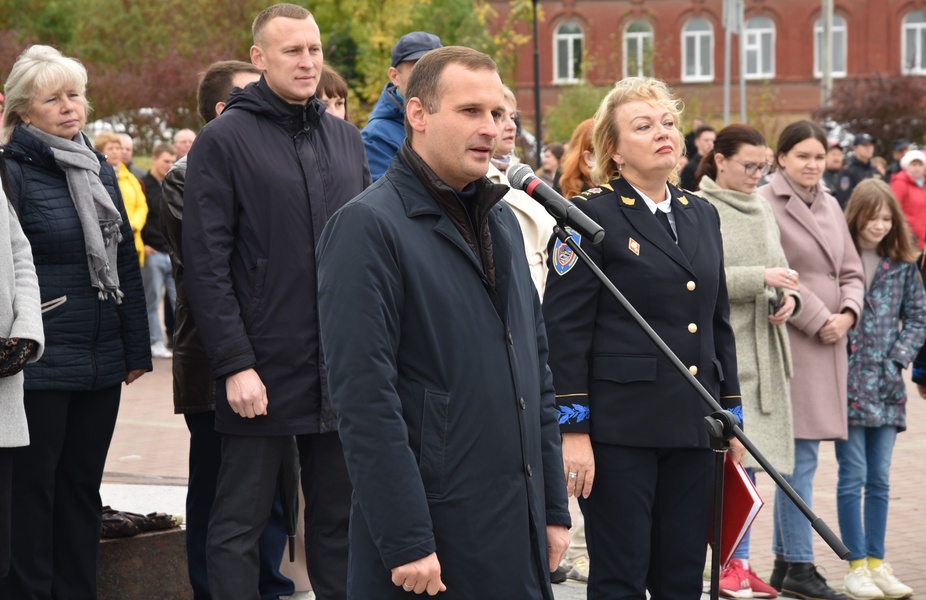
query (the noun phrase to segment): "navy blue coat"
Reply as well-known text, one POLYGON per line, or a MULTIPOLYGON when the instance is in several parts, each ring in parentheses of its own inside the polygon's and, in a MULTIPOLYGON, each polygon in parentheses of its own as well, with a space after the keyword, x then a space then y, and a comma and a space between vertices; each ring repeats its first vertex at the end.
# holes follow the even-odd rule
POLYGON ((384 176, 332 218, 319 243, 320 324, 329 368, 329 383, 354 492, 351 526, 348 598, 407 599, 408 594, 390 582, 390 569, 437 552, 447 590, 442 599, 551 599, 545 527, 570 524, 551 376, 546 364, 548 351, 537 292, 531 280, 517 218, 502 201, 490 208, 488 223, 492 238, 497 293, 490 287, 477 258, 453 223, 399 156, 384 176))
POLYGON ((220 119, 215 119, 202 130, 189 154, 184 195, 182 242, 184 250, 185 288, 197 330, 216 379, 216 430, 235 435, 286 435, 330 432, 336 428, 336 420, 328 399, 324 360, 319 345, 316 300, 315 244, 330 216, 371 182, 362 143, 357 127, 324 113, 324 104, 314 98, 306 107, 287 103, 261 81, 233 91, 220 119), (268 415, 246 420, 233 413, 227 401, 224 378, 254 367, 268 390, 268 415))
POLYGON ((102 154, 97 153, 101 165, 100 178, 122 217, 121 240, 118 249, 118 276, 124 297, 120 305, 110 298, 101 302, 98 296, 99 290, 91 285, 82 227, 67 185, 65 173, 57 166, 50 147, 26 130, 17 127, 9 144, 3 148, 6 169, 10 177, 13 204, 31 246, 40 288, 46 344, 42 359, 25 367, 25 389, 86 391, 106 388, 120 384, 131 369, 152 370, 144 293, 133 236, 113 170, 102 154))
MULTIPOLYGON (((709 448, 709 440, 703 418, 712 411, 584 264, 572 264, 572 251, 557 247, 552 254, 543 307, 548 336, 556 349, 550 358, 563 432, 589 432, 593 441, 627 446, 669 448, 709 448)), ((582 239, 581 246, 713 397, 725 408, 737 408, 741 403, 737 374, 734 335, 730 323, 722 244, 717 210, 703 199, 669 185, 679 244, 674 242, 630 184, 621 178, 577 196, 576 206, 606 229, 605 239, 596 246, 582 239)))

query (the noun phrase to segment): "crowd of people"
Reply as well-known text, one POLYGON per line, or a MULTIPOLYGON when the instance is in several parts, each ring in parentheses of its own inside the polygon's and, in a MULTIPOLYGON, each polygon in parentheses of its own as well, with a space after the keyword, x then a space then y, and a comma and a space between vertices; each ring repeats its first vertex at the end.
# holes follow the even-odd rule
MULTIPOLYGON (((897 434, 906 428, 904 368, 926 398, 926 296, 922 277, 926 231, 926 154, 900 139, 880 171, 871 134, 855 135, 850 158, 811 121, 786 126, 773 146, 748 123, 715 129, 702 119, 683 137, 680 99, 662 80, 632 77, 619 81, 566 142, 545 145, 537 175, 608 232, 599 244, 556 219, 506 177, 517 162, 518 102, 489 56, 418 30, 396 40, 382 93, 363 131, 348 121, 348 82, 324 63, 322 34, 310 12, 293 4, 276 4, 256 15, 249 61, 216 61, 202 74, 196 98, 202 130, 184 129, 154 147, 148 172, 134 165, 132 137, 108 131, 88 139, 87 69, 49 46, 32 45, 18 57, 3 88, 0 240, 0 421, 0 599, 96 598, 101 511, 99 489, 123 387, 152 369, 152 359, 172 358, 174 408, 190 429, 186 541, 190 586, 196 599, 280 598, 295 590, 279 568, 296 509, 281 490, 302 484, 306 570, 319 600, 432 597, 552 599, 552 584, 570 577, 588 583, 588 598, 700 598, 713 503, 715 454, 703 419, 712 411, 690 384, 692 377, 728 412, 809 505, 821 442, 836 441, 838 529, 851 554, 842 592, 829 585, 814 565, 812 524, 778 491, 773 514, 775 567, 767 583, 752 568, 748 533, 723 568, 719 594, 734 598, 879 599, 912 596, 884 559, 891 455, 897 434), (577 256, 585 251, 675 355, 667 357, 577 256)), ((734 438, 729 453, 755 479, 756 462, 734 438)))

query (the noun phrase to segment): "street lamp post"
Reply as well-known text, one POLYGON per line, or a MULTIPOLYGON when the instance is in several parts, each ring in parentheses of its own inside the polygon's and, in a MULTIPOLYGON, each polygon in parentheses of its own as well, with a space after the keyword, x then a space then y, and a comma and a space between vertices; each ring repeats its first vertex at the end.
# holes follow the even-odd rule
POLYGON ((541 161, 542 146, 540 85, 540 64, 539 49, 538 26, 538 0, 532 0, 533 10, 533 55, 534 77, 534 98, 535 120, 535 152, 536 166, 539 168, 541 161))

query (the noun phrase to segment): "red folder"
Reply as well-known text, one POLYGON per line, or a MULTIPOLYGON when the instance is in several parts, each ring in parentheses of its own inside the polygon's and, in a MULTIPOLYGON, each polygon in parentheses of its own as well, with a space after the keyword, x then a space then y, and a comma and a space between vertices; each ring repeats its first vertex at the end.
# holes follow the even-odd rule
MULTIPOLYGON (((735 463, 727 453, 724 469, 721 545, 720 547, 721 565, 726 565, 761 509, 764 503, 757 490, 742 464, 735 463)), ((713 525, 711 531, 711 543, 713 543, 713 525)))

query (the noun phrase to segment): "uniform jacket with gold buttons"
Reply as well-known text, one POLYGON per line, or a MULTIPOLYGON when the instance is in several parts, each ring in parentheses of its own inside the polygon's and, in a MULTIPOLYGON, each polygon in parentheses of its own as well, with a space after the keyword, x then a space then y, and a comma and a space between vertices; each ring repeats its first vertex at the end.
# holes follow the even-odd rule
MULTIPOLYGON (((711 409, 596 278, 564 245, 554 245, 543 306, 562 432, 589 432, 593 441, 637 447, 709 447, 709 440, 703 418, 711 409)), ((635 190, 624 179, 616 178, 573 199, 577 207, 605 228, 605 239, 597 246, 582 238, 580 245, 722 407, 739 412, 740 397, 733 332, 729 322, 729 306, 724 270, 722 243, 717 210, 701 198, 669 185, 678 243, 674 242, 635 190)))

